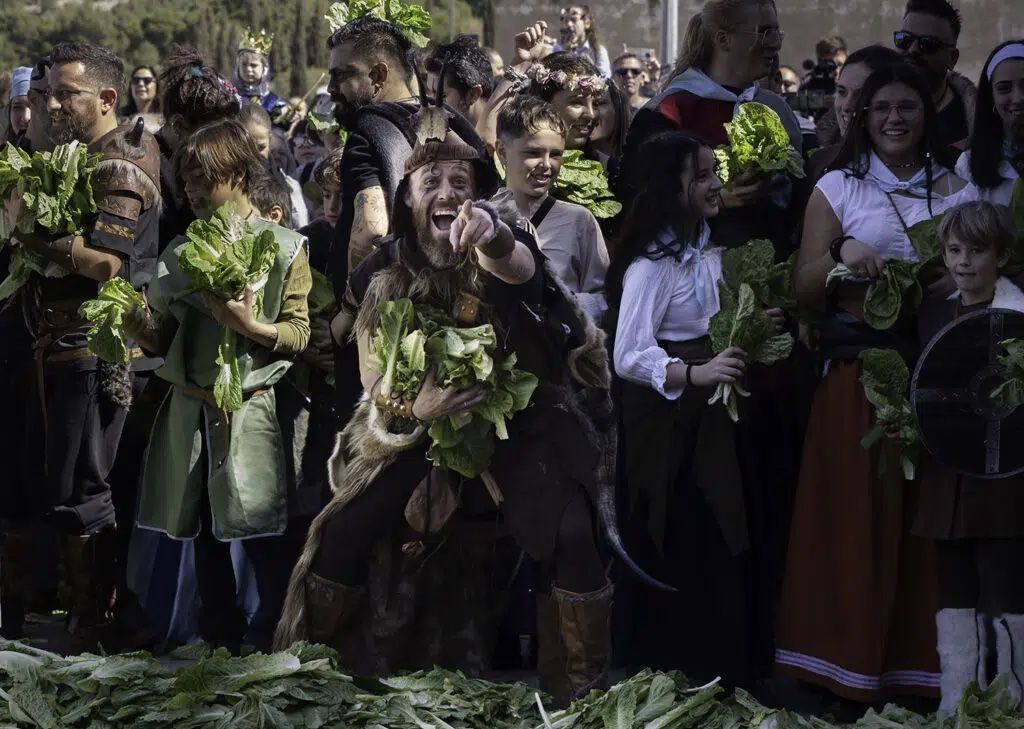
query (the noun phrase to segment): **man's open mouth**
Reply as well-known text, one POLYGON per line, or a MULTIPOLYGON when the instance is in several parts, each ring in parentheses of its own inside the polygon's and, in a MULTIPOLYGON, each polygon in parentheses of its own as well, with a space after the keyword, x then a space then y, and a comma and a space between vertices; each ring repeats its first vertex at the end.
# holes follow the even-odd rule
POLYGON ((457 212, 453 210, 436 210, 431 215, 431 219, 434 226, 439 230, 445 232, 450 231, 452 225, 457 216, 457 212))

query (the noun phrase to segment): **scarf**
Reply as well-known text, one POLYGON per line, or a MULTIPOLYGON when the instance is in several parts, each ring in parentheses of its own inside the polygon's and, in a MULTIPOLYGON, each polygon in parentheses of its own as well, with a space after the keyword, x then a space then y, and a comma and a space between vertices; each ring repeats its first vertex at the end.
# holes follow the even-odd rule
POLYGON ((690 67, 671 81, 661 96, 680 91, 685 91, 705 99, 730 102, 737 106, 741 103, 754 100, 759 88, 757 81, 738 95, 719 84, 697 68, 690 67))
MULTIPOLYGON (((901 193, 923 198, 928 198, 928 183, 926 167, 922 167, 909 180, 900 180, 882 161, 875 153, 871 151, 868 163, 868 169, 864 177, 873 182, 886 194, 901 193)), ((932 169, 932 182, 934 183, 950 171, 939 165, 934 165, 932 169)))
MULTIPOLYGON (((717 276, 706 252, 710 246, 710 227, 705 219, 702 224, 698 239, 695 243, 685 245, 678 259, 681 265, 693 273, 694 285, 694 294, 703 316, 709 318, 717 313, 719 305, 717 276)), ((681 241, 673 227, 667 225, 657 237, 658 243, 669 249, 681 241)))

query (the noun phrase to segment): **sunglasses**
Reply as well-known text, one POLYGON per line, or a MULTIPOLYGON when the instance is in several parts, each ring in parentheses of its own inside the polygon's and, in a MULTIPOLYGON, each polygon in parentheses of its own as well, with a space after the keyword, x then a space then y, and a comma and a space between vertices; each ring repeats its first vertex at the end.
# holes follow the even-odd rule
POLYGON ((155 82, 155 77, 149 76, 144 77, 133 77, 131 80, 133 84, 149 85, 155 82))
POLYGON ((955 48, 957 44, 947 42, 934 36, 926 35, 918 35, 908 31, 896 31, 893 36, 894 46, 901 51, 909 51, 916 42, 919 50, 922 54, 931 55, 936 53, 944 48, 955 48))
POLYGON ((638 76, 642 74, 642 72, 640 69, 628 68, 622 68, 620 69, 616 69, 615 72, 618 76, 622 77, 633 76, 638 76))

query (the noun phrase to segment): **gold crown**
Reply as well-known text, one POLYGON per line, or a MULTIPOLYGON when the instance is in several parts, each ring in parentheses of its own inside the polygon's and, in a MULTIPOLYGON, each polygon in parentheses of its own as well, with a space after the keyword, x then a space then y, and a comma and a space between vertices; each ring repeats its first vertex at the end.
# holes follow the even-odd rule
POLYGON ((261 29, 258 34, 252 32, 251 28, 247 27, 238 46, 238 51, 255 51, 265 56, 269 56, 272 48, 273 40, 273 34, 267 33, 265 29, 261 29))

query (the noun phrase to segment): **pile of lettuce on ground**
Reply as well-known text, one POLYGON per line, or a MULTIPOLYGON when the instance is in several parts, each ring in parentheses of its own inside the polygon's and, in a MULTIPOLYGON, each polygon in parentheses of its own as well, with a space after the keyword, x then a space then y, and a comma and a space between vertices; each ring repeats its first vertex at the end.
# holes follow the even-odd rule
POLYGON ((326 647, 300 643, 281 653, 230 657, 226 652, 189 648, 194 665, 171 672, 145 652, 103 657, 87 655, 66 658, 17 643, 0 641, 0 727, 59 729, 439 729, 840 729, 1024 729, 1024 715, 1015 710, 1003 676, 983 691, 973 685, 967 688, 954 717, 922 716, 896 706, 868 712, 854 724, 841 725, 763 706, 742 689, 730 693, 716 683, 695 687, 679 674, 643 671, 605 691, 594 691, 562 711, 547 710, 549 698, 522 684, 498 684, 439 669, 381 680, 348 676, 338 667, 336 654, 326 647))

